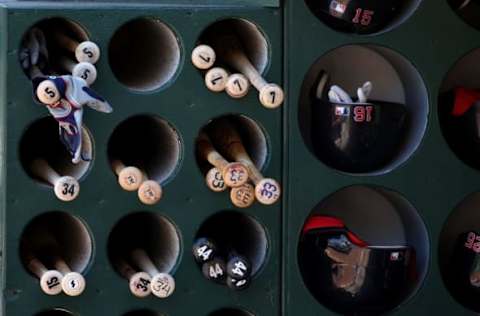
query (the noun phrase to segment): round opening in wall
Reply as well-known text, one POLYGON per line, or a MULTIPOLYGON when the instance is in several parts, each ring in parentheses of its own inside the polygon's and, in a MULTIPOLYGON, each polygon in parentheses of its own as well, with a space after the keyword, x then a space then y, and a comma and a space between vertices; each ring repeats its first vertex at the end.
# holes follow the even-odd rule
POLYGON ((347 315, 356 314, 382 314, 397 308, 414 295, 420 288, 427 273, 430 253, 428 233, 423 221, 414 207, 401 195, 391 190, 379 187, 357 185, 342 189, 326 198, 315 207, 302 228, 298 250, 298 262, 305 285, 317 301, 334 312, 347 315))
POLYGON ((468 196, 456 206, 445 222, 440 235, 438 250, 440 272, 445 285, 449 292, 455 300, 465 307, 477 313, 480 313, 480 303, 477 298, 480 292, 480 270, 478 265, 480 258, 480 215, 478 211, 478 206, 480 203, 480 193, 476 192, 468 196))
POLYGON ((413 65, 401 55, 390 49, 374 45, 348 45, 330 51, 315 62, 305 77, 299 102, 299 125, 306 145, 317 158, 331 168, 352 174, 363 175, 380 175, 390 172, 405 162, 416 151, 422 140, 427 124, 429 110, 427 89, 420 75, 413 65))
POLYGON ((480 171, 480 80, 478 74, 480 74, 480 66, 477 61, 480 56, 480 49, 475 49, 463 57, 452 67, 443 80, 438 98, 438 112, 442 133, 451 150, 455 153, 458 158, 469 166, 480 171))
POLYGON ((392 29, 402 24, 413 14, 420 4, 422 0, 388 0, 384 1, 368 0, 305 0, 305 2, 314 15, 331 28, 335 30, 348 33, 367 34, 374 34, 384 32, 392 29))
POLYGON ((447 0, 448 3, 453 11, 465 22, 480 31, 480 23, 479 19, 480 15, 480 3, 475 0, 447 0))
POLYGON ((176 34, 168 25, 156 18, 139 18, 128 22, 122 26, 116 31, 109 44, 109 59, 111 68, 114 74, 121 83, 132 90, 140 92, 149 92, 163 87, 171 81, 176 73, 179 67, 181 59, 181 49, 179 41, 176 34))

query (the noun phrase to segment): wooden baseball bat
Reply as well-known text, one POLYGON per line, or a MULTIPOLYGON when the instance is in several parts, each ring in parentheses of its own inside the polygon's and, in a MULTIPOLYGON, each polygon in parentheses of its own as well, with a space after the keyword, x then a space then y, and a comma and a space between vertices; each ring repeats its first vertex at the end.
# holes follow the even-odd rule
POLYGON ((240 136, 230 122, 226 119, 218 119, 212 124, 210 124, 209 135, 213 141, 214 144, 222 148, 222 152, 226 153, 230 157, 236 161, 243 163, 247 167, 250 178, 255 185, 255 197, 261 204, 270 205, 276 202, 280 198, 281 192, 280 186, 276 180, 264 177, 257 168, 248 154, 243 144, 240 136))
POLYGON ((96 43, 89 41, 78 42, 78 41, 60 32, 53 33, 53 37, 58 44, 58 45, 75 54, 75 56, 78 62, 88 62, 94 64, 99 60, 100 56, 100 49, 96 43))
POLYGON ((63 292, 67 295, 73 297, 81 295, 84 291, 86 286, 86 282, 82 274, 77 272, 73 272, 64 259, 58 256, 52 256, 52 262, 55 268, 59 271, 64 275, 61 284, 63 292))
POLYGON ((230 66, 245 75, 259 92, 259 99, 262 105, 268 108, 275 108, 281 105, 284 100, 284 92, 282 88, 275 84, 271 84, 266 81, 252 64, 247 56, 246 56, 244 47, 240 39, 234 31, 224 29, 216 32, 209 39, 219 58, 220 58, 230 66))
POLYGON ((143 175, 143 181, 140 186, 138 190, 138 197, 141 202, 147 205, 153 205, 159 202, 163 195, 163 190, 161 186, 158 182, 149 179, 147 173, 143 170, 140 169, 143 175))
POLYGON ((59 65, 64 69, 70 72, 74 77, 78 77, 84 79, 88 85, 92 85, 96 81, 97 77, 97 72, 96 68, 93 64, 86 62, 81 62, 77 63, 73 61, 66 57, 62 57, 64 58, 59 59, 59 65))
POLYGON ((127 166, 119 160, 114 160, 110 163, 115 173, 118 177, 118 183, 124 190, 129 191, 134 191, 138 190, 143 181, 143 175, 142 171, 138 168, 133 166, 127 166))
POLYGON ((66 202, 71 201, 77 198, 80 190, 79 182, 73 177, 69 176, 62 176, 57 173, 45 160, 41 159, 35 159, 31 165, 31 169, 34 174, 41 179, 52 185, 54 189, 54 192, 58 199, 66 202))
POLYGON ((31 271, 40 281, 40 286, 43 292, 48 295, 56 295, 61 294, 62 290, 61 282, 63 278, 63 274, 56 270, 48 270, 44 264, 37 258, 31 253, 27 253, 25 258, 26 262, 27 269, 31 271))
POLYGON ((219 170, 222 174, 223 179, 226 185, 230 187, 238 187, 242 185, 247 182, 248 178, 248 171, 246 167, 241 163, 236 162, 230 163, 217 151, 215 149, 210 140, 208 136, 205 132, 200 132, 200 133, 197 139, 197 148, 199 155, 219 170))
POLYGON ((121 259, 116 259, 114 262, 114 266, 119 273, 129 281, 129 289, 132 294, 137 297, 142 298, 149 296, 151 293, 151 286, 150 288, 151 280, 151 276, 147 273, 142 271, 138 272, 131 267, 125 260, 121 259))
POLYGON ((133 250, 131 254, 132 261, 140 268, 145 271, 152 276, 151 287, 152 293, 156 296, 160 298, 165 298, 171 295, 175 288, 175 282, 172 276, 167 273, 160 272, 146 252, 145 250, 137 248, 138 249, 133 250))
POLYGON ((230 192, 230 198, 233 205, 240 208, 247 208, 251 206, 255 201, 255 190, 254 186, 249 183, 245 183, 245 184, 241 186, 236 188, 232 188, 230 192))

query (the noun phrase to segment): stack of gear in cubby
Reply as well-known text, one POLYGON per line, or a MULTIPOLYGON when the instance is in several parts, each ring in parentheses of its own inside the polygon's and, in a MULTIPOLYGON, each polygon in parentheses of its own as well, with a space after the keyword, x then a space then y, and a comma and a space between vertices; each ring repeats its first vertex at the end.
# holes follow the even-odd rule
POLYGON ((250 285, 252 274, 252 266, 250 261, 244 256, 238 253, 233 247, 221 245, 210 238, 201 237, 196 239, 192 249, 194 258, 201 268, 203 276, 207 279, 220 284, 226 284, 231 290, 242 290, 246 288, 250 285))

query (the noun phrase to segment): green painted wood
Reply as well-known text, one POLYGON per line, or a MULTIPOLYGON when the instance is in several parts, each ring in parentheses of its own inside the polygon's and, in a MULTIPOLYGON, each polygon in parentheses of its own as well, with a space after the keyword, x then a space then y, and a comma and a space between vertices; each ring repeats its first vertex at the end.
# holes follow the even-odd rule
POLYGON ((271 147, 270 162, 265 172, 281 180, 282 170, 282 110, 273 111, 262 108, 253 92, 241 100, 232 100, 224 94, 214 94, 205 89, 202 76, 191 64, 188 57, 201 31, 211 23, 221 18, 234 16, 246 18, 256 23, 264 30, 272 47, 272 60, 266 77, 273 82, 282 82, 282 14, 278 9, 256 8, 217 9, 201 8, 147 8, 142 6, 125 9, 108 9, 100 5, 90 4, 79 9, 64 10, 61 6, 41 8, 14 5, 0 16, 1 35, 8 33, 8 45, 0 45, 0 66, 8 63, 8 72, 2 71, 1 86, 7 85, 7 93, 0 93, 0 104, 4 114, 6 136, 4 146, 7 150, 4 159, 6 173, 1 179, 7 183, 2 187, 7 200, 2 210, 6 212, 6 245, 7 259, 4 268, 6 279, 4 286, 6 315, 31 315, 49 307, 63 307, 81 315, 119 315, 137 308, 148 308, 170 315, 207 315, 218 308, 241 306, 258 315, 280 315, 281 281, 281 218, 282 206, 264 207, 257 204, 244 212, 257 218, 267 229, 270 243, 268 260, 261 273, 248 290, 237 293, 204 280, 189 252, 197 229, 206 218, 219 211, 233 209, 226 194, 215 194, 208 191, 194 158, 194 140, 200 128, 212 118, 227 113, 243 113, 260 122, 268 134, 271 147), (88 30, 93 40, 100 44, 103 56, 98 64, 99 80, 93 87, 114 106, 114 113, 107 116, 86 110, 84 121, 93 133, 96 149, 96 155, 93 167, 81 185, 80 197, 72 203, 63 203, 57 200, 48 188, 39 185, 27 176, 19 162, 18 146, 21 135, 29 124, 48 113, 45 109, 32 102, 30 84, 17 64, 17 53, 22 35, 35 22, 50 16, 61 16, 77 21, 88 30), (165 215, 175 222, 181 233, 183 246, 181 260, 175 275, 177 282, 177 292, 166 301, 151 297, 143 300, 132 297, 128 291, 127 282, 116 274, 108 260, 106 251, 108 234, 118 220, 132 211, 146 210, 165 215), (155 113, 168 120, 178 129, 184 144, 184 158, 176 176, 164 189, 164 199, 155 207, 142 206, 134 194, 126 193, 119 188, 108 164, 105 146, 114 127, 127 118, 138 113, 155 113), (62 296, 48 297, 39 290, 37 280, 26 272, 18 255, 20 233, 34 216, 50 210, 61 210, 76 215, 86 222, 93 235, 95 243, 95 258, 86 276, 87 290, 81 297, 73 298, 62 296), (140 16, 156 16, 171 26, 179 36, 182 47, 182 62, 174 82, 166 90, 146 94, 132 93, 115 79, 108 64, 107 49, 109 40, 117 28, 127 21, 140 16))
POLYGON ((288 89, 288 116, 287 123, 288 155, 284 158, 288 163, 288 196, 285 222, 284 301, 285 315, 335 315, 315 301, 303 284, 297 262, 297 248, 301 227, 312 209, 327 196, 340 189, 355 184, 372 184, 386 187, 399 192, 415 206, 426 223, 431 242, 431 259, 428 276, 423 286, 416 296, 393 314, 399 315, 471 315, 475 314, 456 303, 444 287, 439 272, 437 251, 439 234, 448 215, 468 194, 479 190, 479 172, 468 167, 459 160, 448 147, 441 133, 437 112, 437 94, 444 76, 459 58, 471 50, 480 46, 480 32, 467 25, 451 10, 446 1, 424 0, 415 14, 405 23, 392 31, 379 35, 363 37, 335 32, 324 25, 310 13, 304 1, 287 1, 285 13, 286 36, 285 40, 288 89), (391 48, 404 56, 413 63, 423 77, 429 91, 430 107, 428 127, 421 145, 408 161, 393 172, 379 176, 349 176, 330 169, 315 158, 305 145, 301 135, 298 120, 298 104, 302 82, 311 65, 320 57, 334 48, 351 43, 375 44, 391 48))

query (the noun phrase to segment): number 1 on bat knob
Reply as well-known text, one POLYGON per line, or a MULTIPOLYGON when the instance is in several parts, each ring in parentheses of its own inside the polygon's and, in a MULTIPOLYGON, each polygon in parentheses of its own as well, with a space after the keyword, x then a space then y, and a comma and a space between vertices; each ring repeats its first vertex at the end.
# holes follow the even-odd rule
POLYGON ((31 165, 31 169, 35 175, 42 179, 54 187, 54 192, 58 199, 66 202, 71 201, 77 198, 79 194, 80 188, 78 181, 74 178, 70 176, 60 176, 56 171, 51 168, 45 160, 41 159, 35 159, 31 165))
POLYGON ((207 45, 199 45, 192 51, 191 58, 193 65, 199 69, 203 70, 210 69, 214 64, 216 60, 216 56, 215 52, 212 47, 211 47, 207 45))

